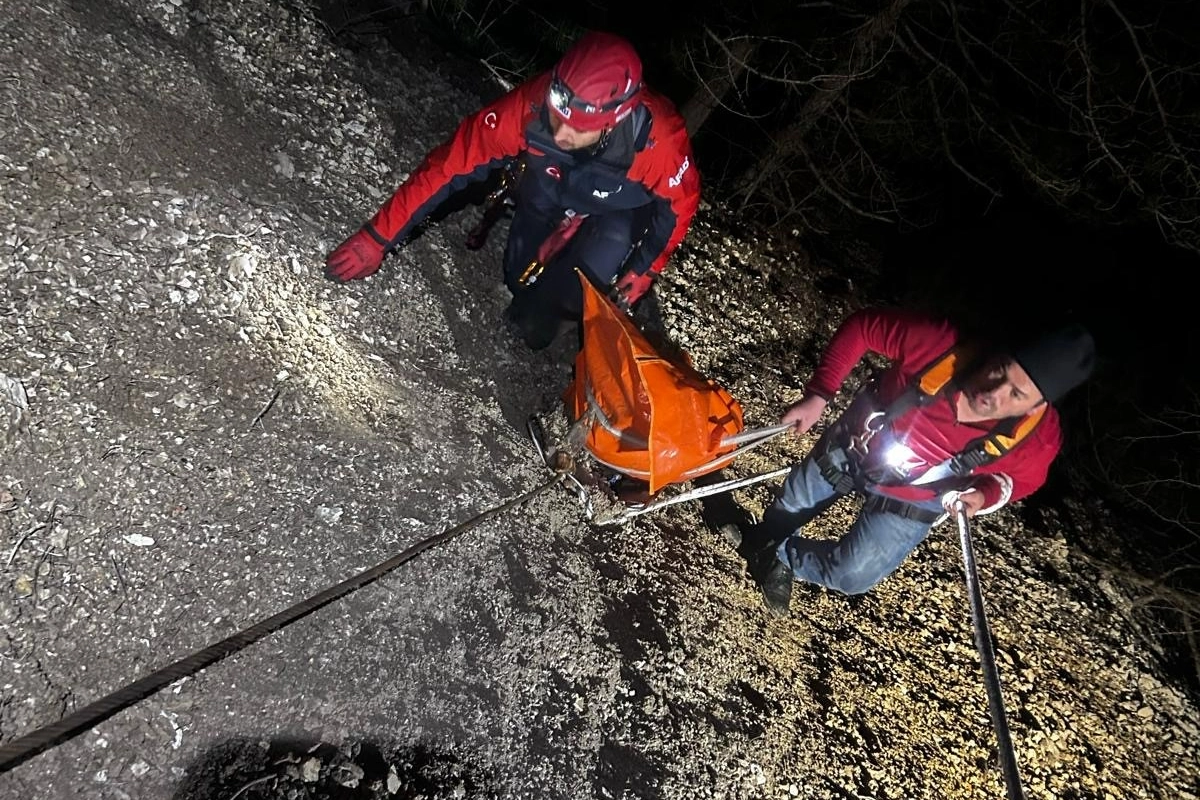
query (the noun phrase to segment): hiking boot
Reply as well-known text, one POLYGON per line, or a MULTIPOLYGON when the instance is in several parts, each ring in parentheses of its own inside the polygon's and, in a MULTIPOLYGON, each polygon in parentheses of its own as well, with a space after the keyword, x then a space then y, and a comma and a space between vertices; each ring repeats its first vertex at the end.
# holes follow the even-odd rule
POLYGON ((624 504, 634 506, 644 505, 654 500, 655 495, 650 493, 648 482, 620 474, 615 480, 611 480, 609 484, 617 499, 624 504))
POLYGON ((777 618, 784 618, 788 616, 793 583, 793 574, 789 566, 776 557, 774 549, 769 549, 759 554, 751 566, 751 576, 759 588, 768 611, 777 618))
POLYGON ((515 297, 503 314, 509 327, 517 333, 531 350, 538 351, 545 349, 557 338, 563 321, 558 315, 532 306, 527 302, 518 303, 515 297))
POLYGON ((739 549, 747 559, 764 551, 768 551, 773 554, 777 546, 782 540, 775 531, 768 528, 762 523, 758 522, 740 527, 742 542, 739 549))
POLYGON ((751 521, 744 523, 731 522, 719 525, 716 530, 729 545, 746 561, 748 566, 753 567, 759 554, 768 551, 773 554, 780 540, 772 538, 760 524, 751 521))
POLYGON ((534 351, 540 351, 545 349, 557 338, 559 331, 559 322, 553 319, 548 321, 539 321, 539 324, 532 325, 522 331, 525 345, 534 351))
POLYGON ((743 539, 743 535, 741 529, 737 524, 730 523, 719 526, 718 531, 729 545, 735 550, 740 551, 743 539))

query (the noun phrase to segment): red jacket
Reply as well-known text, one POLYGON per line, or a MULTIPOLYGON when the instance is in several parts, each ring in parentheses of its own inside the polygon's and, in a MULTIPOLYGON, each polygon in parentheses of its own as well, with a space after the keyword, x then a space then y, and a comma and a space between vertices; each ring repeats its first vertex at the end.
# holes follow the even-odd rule
MULTIPOLYGON (((631 256, 629 268, 636 272, 660 272, 686 233, 699 204, 700 182, 683 120, 668 99, 646 88, 642 93, 642 105, 649 113, 649 134, 642 148, 631 154, 633 163, 620 165, 619 175, 604 172, 604 153, 587 164, 594 174, 572 176, 573 155, 555 150, 541 135, 531 152, 529 136, 545 129, 544 115, 550 72, 531 79, 462 121, 451 138, 433 150, 368 223, 381 238, 397 245, 447 197, 473 181, 481 180, 507 160, 528 152, 538 160, 539 167, 561 181, 564 206, 582 213, 603 213, 605 208, 651 207, 650 226, 638 252, 631 256)), ((637 112, 621 124, 629 125, 637 112)))
MULTIPOLYGON (((846 377, 868 350, 891 359, 892 366, 879 378, 876 391, 881 405, 885 408, 908 387, 913 378, 959 342, 959 334, 950 324, 910 312, 891 310, 864 310, 853 313, 837 330, 805 390, 830 400, 837 393, 846 377)), ((1062 435, 1057 412, 1050 406, 1034 430, 1005 455, 974 470, 969 483, 985 494, 985 512, 1029 495, 1045 483, 1049 467, 1061 447, 1062 435)), ((927 405, 912 409, 893 420, 892 429, 903 436, 905 443, 925 466, 914 469, 913 477, 959 453, 969 443, 988 431, 987 427, 957 422, 955 406, 959 392, 946 392, 927 405)), ((881 486, 875 490, 908 501, 923 501, 938 496, 935 491, 919 486, 881 486)))

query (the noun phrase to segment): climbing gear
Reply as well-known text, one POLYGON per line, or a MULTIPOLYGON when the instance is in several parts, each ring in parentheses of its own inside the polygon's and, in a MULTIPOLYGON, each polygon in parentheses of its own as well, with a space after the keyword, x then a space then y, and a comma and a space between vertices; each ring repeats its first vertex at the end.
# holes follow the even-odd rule
MULTIPOLYGON (((1045 414, 1047 404, 1042 404, 1023 417, 999 420, 987 433, 971 441, 957 454, 941 464, 935 465, 916 479, 910 480, 900 475, 901 482, 911 485, 925 485, 952 477, 965 477, 974 470, 1005 455, 1034 430, 1045 414)), ((955 347, 946 352, 919 373, 905 390, 883 411, 884 417, 876 422, 880 429, 913 408, 927 405, 947 391, 953 392, 959 388, 955 378, 961 371, 961 365, 976 355, 969 348, 955 347)))
POLYGON ((775 547, 762 550, 752 556, 749 565, 751 576, 761 593, 768 611, 776 618, 785 618, 789 615, 794 579, 793 572, 789 565, 780 560, 776 554, 775 547))
POLYGON ((910 503, 894 498, 872 493, 868 493, 865 498, 863 509, 869 512, 894 514, 918 522, 932 525, 944 519, 944 512, 925 509, 910 503))
POLYGON ((467 249, 477 250, 483 247, 492 228, 515 204, 515 190, 525 169, 525 161, 521 159, 512 159, 504 164, 498 171, 498 184, 483 200, 483 212, 479 221, 468 234, 466 241, 467 249))
POLYGON ((629 114, 642 87, 642 63, 632 45, 623 38, 603 32, 588 32, 568 49, 553 70, 546 103, 559 117, 576 130, 595 131, 613 127, 629 114))
POLYGON ((520 285, 528 287, 535 283, 545 269, 544 263, 537 259, 532 259, 519 276, 518 281, 520 285))
POLYGON ((219 642, 176 661, 77 710, 55 723, 44 726, 18 738, 0 745, 0 775, 43 752, 69 740, 180 679, 190 676, 278 630, 376 580, 431 548, 445 543, 487 520, 531 500, 567 479, 573 466, 565 452, 554 461, 554 476, 534 489, 485 511, 454 527, 423 540, 387 560, 290 607, 219 642))
MULTIPOLYGON (((749 476, 696 487, 668 496, 654 496, 647 502, 630 505, 618 512, 600 516, 588 516, 599 527, 619 526, 633 518, 677 504, 739 489, 784 476, 791 470, 791 465, 766 472, 749 476)), ((761 439, 752 444, 756 445, 785 432, 792 426, 778 426, 747 432, 761 435, 761 439)))
MULTIPOLYGON (((648 496, 626 504, 618 511, 596 515, 590 506, 585 513, 597 525, 620 525, 631 518, 673 504, 766 480, 787 473, 787 468, 748 478, 700 487, 670 496, 658 497, 659 491, 668 485, 686 482, 726 467, 738 455, 790 430, 787 424, 745 431, 740 406, 723 388, 696 372, 684 354, 670 359, 655 349, 629 318, 577 271, 584 297, 583 346, 576 357, 574 377, 563 396, 570 425, 563 448, 580 466, 590 462, 607 472, 645 482, 648 496)), ((530 435, 545 460, 556 450, 546 444, 545 427, 535 416, 530 423, 530 435)), ((612 489, 609 481, 584 474, 586 467, 576 477, 583 498, 586 485, 612 489)))
POLYGON ((632 306, 648 292, 658 274, 650 271, 640 274, 628 270, 614 284, 609 296, 623 312, 629 313, 632 306))
POLYGON ((994 646, 987 620, 976 567, 969 526, 964 504, 957 499, 954 504, 954 514, 956 518, 963 552, 964 568, 976 646, 980 656, 992 722, 997 734, 997 743, 1000 762, 1009 800, 1024 800, 1019 769, 1007 721, 995 657, 994 646))
POLYGON ((986 434, 972 441, 953 457, 931 468, 915 480, 907 481, 911 485, 926 485, 952 477, 965 477, 980 467, 993 462, 1009 452, 1033 431, 1045 414, 1047 405, 1043 404, 1022 418, 1003 421, 986 434))
POLYGON ((814 456, 823 476, 840 492, 890 485, 928 486, 944 480, 969 476, 975 470, 1004 456, 1035 430, 1046 412, 1047 405, 1043 403, 1024 417, 999 420, 984 434, 971 441, 954 455, 913 479, 905 462, 879 463, 869 470, 861 467, 881 442, 890 445, 904 445, 889 434, 891 423, 912 409, 923 407, 959 388, 955 378, 973 354, 965 348, 955 347, 938 357, 912 379, 905 389, 883 410, 878 409, 874 382, 868 383, 859 393, 842 419, 814 448, 814 456), (840 449, 847 455, 840 460, 831 454, 840 449))
POLYGON ((716 470, 732 461, 737 443, 726 441, 743 431, 742 407, 723 388, 698 373, 685 358, 668 359, 653 347, 633 322, 579 273, 584 299, 583 322, 583 346, 576 358, 574 378, 565 393, 569 416, 587 429, 582 444, 594 460, 617 472, 646 481, 652 494, 667 484, 690 479, 716 470))

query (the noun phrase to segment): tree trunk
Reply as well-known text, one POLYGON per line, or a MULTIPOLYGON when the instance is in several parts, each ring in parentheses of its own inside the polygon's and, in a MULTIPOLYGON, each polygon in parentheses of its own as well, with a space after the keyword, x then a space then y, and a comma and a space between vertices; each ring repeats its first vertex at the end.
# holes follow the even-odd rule
POLYGON ((850 44, 849 52, 840 69, 815 81, 813 92, 802 107, 793 121, 772 138, 771 145, 759 160, 742 174, 738 182, 737 194, 741 195, 743 209, 757 193, 765 180, 778 175, 791 158, 804 151, 805 140, 815 125, 844 94, 848 86, 860 77, 868 74, 878 67, 876 59, 880 43, 892 38, 900 15, 913 0, 893 0, 888 6, 858 29, 850 44))
POLYGON ((744 72, 757 47, 758 40, 750 37, 742 37, 735 40, 727 46, 722 45, 721 51, 726 62, 719 67, 714 65, 707 74, 698 76, 700 83, 699 87, 682 106, 680 111, 684 119, 689 136, 694 136, 715 108, 722 103, 727 94, 731 91, 744 72))

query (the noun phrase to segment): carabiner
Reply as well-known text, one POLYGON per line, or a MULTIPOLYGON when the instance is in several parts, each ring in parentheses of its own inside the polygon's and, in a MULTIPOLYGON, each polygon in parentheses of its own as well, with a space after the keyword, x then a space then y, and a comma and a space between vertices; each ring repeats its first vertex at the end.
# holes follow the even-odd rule
POLYGON ((846 449, 852 452, 861 459, 865 459, 870 453, 869 444, 876 434, 880 432, 886 424, 886 413, 882 411, 876 411, 869 414, 864 421, 862 433, 851 437, 846 449))

